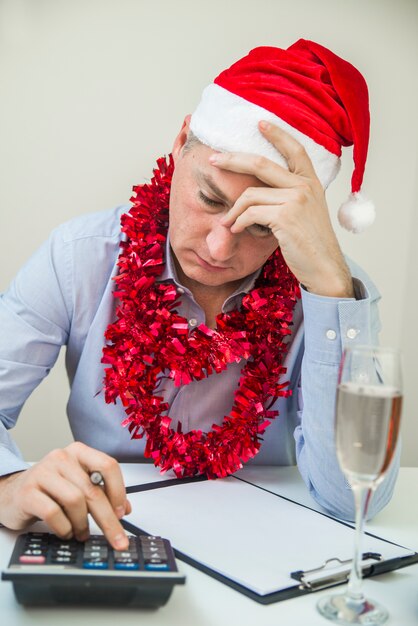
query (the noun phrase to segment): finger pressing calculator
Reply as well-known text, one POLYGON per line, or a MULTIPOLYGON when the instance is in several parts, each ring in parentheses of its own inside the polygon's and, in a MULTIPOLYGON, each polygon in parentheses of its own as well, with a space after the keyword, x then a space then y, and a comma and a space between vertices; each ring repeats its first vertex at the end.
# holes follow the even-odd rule
POLYGON ((2 572, 2 579, 12 581, 17 601, 24 605, 39 606, 64 604, 139 607, 157 607, 166 604, 175 584, 184 584, 185 578, 178 570, 171 544, 167 539, 150 535, 129 536, 129 548, 125 551, 118 551, 112 548, 103 535, 91 535, 87 541, 63 540, 49 532, 31 532, 22 534, 18 537, 7 569, 2 572))

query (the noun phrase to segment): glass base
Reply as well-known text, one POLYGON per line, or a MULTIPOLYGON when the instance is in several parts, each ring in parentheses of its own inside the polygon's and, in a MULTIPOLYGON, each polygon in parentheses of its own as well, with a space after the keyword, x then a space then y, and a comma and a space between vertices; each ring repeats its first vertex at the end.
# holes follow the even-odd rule
POLYGON ((323 616, 337 624, 348 626, 356 625, 369 626, 374 626, 385 623, 389 616, 388 612, 385 608, 371 600, 364 599, 361 603, 356 602, 351 598, 344 594, 327 596, 320 599, 317 605, 318 610, 323 616))

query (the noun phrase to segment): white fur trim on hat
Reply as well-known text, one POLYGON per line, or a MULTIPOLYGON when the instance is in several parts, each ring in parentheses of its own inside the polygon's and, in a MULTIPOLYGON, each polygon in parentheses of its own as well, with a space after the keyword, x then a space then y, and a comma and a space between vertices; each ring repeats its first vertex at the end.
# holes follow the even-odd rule
POLYGON ((286 160, 261 134, 257 125, 260 120, 266 120, 280 127, 286 131, 304 146, 311 160, 319 180, 325 189, 334 180, 340 168, 340 161, 339 157, 330 152, 274 114, 261 107, 246 100, 213 83, 209 85, 204 89, 201 100, 191 118, 190 128, 193 133, 201 142, 215 150, 225 152, 245 152, 263 155, 282 166, 288 168, 286 160))

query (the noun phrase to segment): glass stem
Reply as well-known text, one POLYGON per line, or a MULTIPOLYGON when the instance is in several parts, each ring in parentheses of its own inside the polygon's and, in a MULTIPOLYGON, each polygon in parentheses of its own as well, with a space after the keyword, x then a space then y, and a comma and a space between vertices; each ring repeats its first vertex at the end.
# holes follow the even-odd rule
POLYGON ((365 599, 362 590, 362 539, 365 520, 372 493, 372 488, 357 484, 352 486, 355 504, 355 526, 354 549, 354 556, 348 584, 347 594, 352 601, 357 604, 363 603, 365 599))

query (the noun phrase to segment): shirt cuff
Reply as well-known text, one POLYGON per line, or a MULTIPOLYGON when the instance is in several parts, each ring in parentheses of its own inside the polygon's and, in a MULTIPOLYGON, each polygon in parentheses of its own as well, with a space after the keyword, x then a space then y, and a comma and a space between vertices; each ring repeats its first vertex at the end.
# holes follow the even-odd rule
POLYGON ((7 448, 1 445, 0 452, 0 477, 28 469, 30 465, 7 448))
POLYGON ((305 354, 314 361, 333 364, 339 363, 345 345, 366 344, 371 343, 370 314, 370 305, 371 299, 366 287, 359 279, 353 279, 354 290, 357 299, 351 298, 337 298, 316 295, 301 288, 305 333, 305 354))

